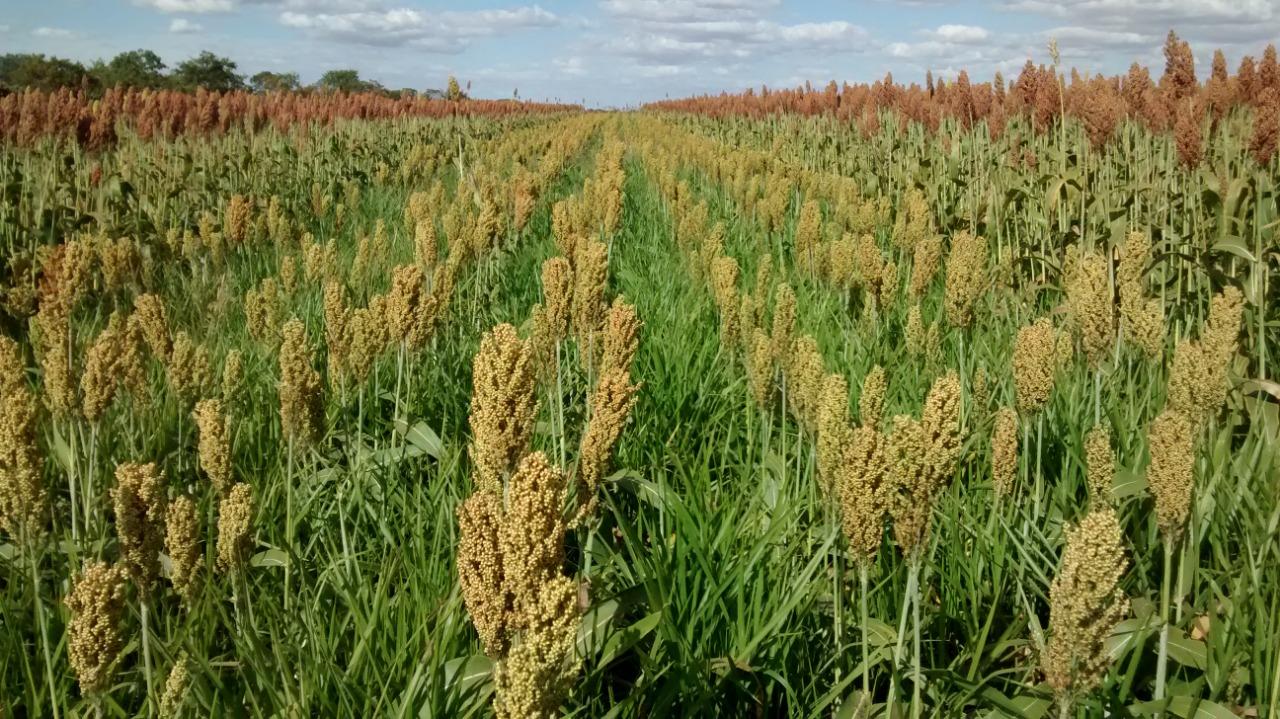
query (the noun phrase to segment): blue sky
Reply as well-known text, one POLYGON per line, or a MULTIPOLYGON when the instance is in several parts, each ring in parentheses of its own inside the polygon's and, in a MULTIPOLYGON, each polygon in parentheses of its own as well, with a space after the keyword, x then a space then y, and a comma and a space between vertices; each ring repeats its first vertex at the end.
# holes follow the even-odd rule
POLYGON ((1160 48, 1169 27, 1191 42, 1203 76, 1213 49, 1221 46, 1233 69, 1243 53, 1260 54, 1265 43, 1280 38, 1280 0, 845 0, 827 3, 773 0, 544 0, 540 2, 387 0, 0 0, 0 52, 41 52, 88 61, 141 47, 155 50, 171 65, 204 49, 232 57, 248 75, 260 70, 297 71, 307 83, 327 70, 352 67, 390 87, 442 87, 450 73, 471 84, 476 97, 509 97, 517 89, 523 98, 583 101, 594 106, 623 106, 669 96, 830 80, 869 81, 891 72, 898 81, 920 81, 927 69, 946 77, 964 68, 976 79, 989 79, 998 69, 1011 78, 1028 57, 1047 62, 1047 42, 1057 38, 1065 63, 1093 72, 1121 73, 1133 59, 1162 68, 1160 48))

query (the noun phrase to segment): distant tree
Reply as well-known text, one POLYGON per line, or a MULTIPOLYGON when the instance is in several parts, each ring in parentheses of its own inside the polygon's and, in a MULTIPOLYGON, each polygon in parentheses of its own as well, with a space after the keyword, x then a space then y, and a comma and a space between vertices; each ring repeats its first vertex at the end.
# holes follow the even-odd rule
POLYGON ((447 99, 447 95, 446 92, 439 89, 431 88, 421 91, 421 96, 430 100, 438 100, 447 99))
POLYGON ((462 90, 457 80, 454 76, 449 76, 446 94, 446 99, 453 101, 461 100, 466 98, 465 94, 462 90))
POLYGON ((228 58, 220 57, 209 51, 203 51, 197 56, 179 64, 174 72, 173 79, 180 88, 189 90, 201 87, 215 91, 229 91, 245 89, 244 77, 236 72, 237 64, 228 58))
POLYGON ((369 85, 360 79, 358 71, 354 69, 337 69, 325 72, 317 83, 317 87, 322 90, 332 92, 338 91, 351 93, 365 91, 369 85))
POLYGON ((0 57, 0 85, 12 90, 31 88, 48 91, 63 87, 82 88, 89 79, 89 89, 92 89, 92 80, 87 69, 80 63, 56 57, 47 57, 42 54, 8 54, 0 57))
POLYGON ((253 75, 250 79, 251 88, 257 93, 276 92, 290 92, 299 90, 301 86, 299 75, 295 73, 278 73, 267 71, 263 71, 253 75))
POLYGON ((108 63, 98 62, 93 69, 93 73, 104 88, 118 87, 155 88, 163 86, 167 80, 164 74, 166 65, 157 54, 150 50, 141 49, 119 53, 108 63))

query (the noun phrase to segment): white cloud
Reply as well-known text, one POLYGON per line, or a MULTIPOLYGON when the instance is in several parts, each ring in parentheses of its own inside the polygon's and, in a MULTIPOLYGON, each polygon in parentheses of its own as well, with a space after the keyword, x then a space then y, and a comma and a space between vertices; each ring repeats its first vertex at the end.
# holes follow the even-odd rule
POLYGON ((136 4, 152 8, 164 13, 200 13, 223 12, 231 11, 236 4, 231 0, 135 0, 136 4))
POLYGON ((671 72, 669 68, 703 62, 712 66, 718 60, 743 60, 768 54, 796 52, 835 52, 861 49, 869 38, 866 30, 852 23, 838 20, 784 25, 768 18, 768 11, 780 5, 779 0, 605 0, 599 5, 611 21, 595 42, 606 51, 661 68, 660 72, 671 72))
POLYGON ((281 13, 280 22, 286 26, 309 31, 317 35, 344 42, 383 46, 407 44, 438 52, 461 52, 470 39, 507 33, 523 29, 556 25, 558 17, 536 5, 518 8, 469 11, 448 11, 431 14, 410 8, 336 13, 311 13, 288 11, 281 13))
POLYGON ((959 43, 973 43, 985 41, 990 35, 985 28, 975 26, 952 24, 940 25, 936 30, 925 32, 941 41, 959 43))
POLYGON ((32 35, 36 37, 50 39, 68 39, 76 37, 76 33, 68 29, 42 26, 36 28, 32 31, 32 35))
POLYGON ((190 34, 200 32, 204 27, 187 19, 183 18, 176 18, 170 24, 168 32, 178 34, 190 34))
POLYGON ((572 56, 567 58, 562 58, 554 60, 554 64, 559 72, 565 75, 574 76, 582 76, 587 73, 586 62, 581 56, 572 56))

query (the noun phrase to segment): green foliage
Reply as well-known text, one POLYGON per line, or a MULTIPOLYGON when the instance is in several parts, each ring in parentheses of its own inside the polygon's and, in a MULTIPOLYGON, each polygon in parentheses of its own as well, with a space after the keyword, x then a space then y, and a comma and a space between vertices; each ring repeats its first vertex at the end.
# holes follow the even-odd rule
POLYGON ((290 92, 299 90, 301 86, 299 75, 293 72, 282 73, 267 71, 262 71, 253 75, 250 79, 250 87, 256 92, 262 93, 271 92, 290 92))
POLYGON ((141 49, 119 53, 108 63, 97 62, 92 71, 103 88, 123 87, 130 88, 160 88, 166 85, 165 64, 157 54, 150 50, 141 49))
POLYGON ((88 70, 80 63, 56 57, 47 57, 42 54, 0 54, 0 88, 15 90, 23 88, 30 88, 48 91, 64 87, 79 88, 87 82, 92 89, 93 82, 88 70))
POLYGON ((208 51, 203 51, 198 55, 181 63, 176 67, 172 78, 176 87, 191 90, 197 88, 202 88, 213 91, 229 91, 245 89, 244 77, 236 72, 237 64, 228 58, 218 56, 208 51))

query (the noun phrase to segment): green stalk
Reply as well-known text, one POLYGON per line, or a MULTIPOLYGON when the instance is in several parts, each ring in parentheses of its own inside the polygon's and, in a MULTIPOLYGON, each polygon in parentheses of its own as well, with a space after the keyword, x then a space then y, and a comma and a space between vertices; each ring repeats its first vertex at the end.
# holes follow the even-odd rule
POLYGON ((285 577, 284 606, 287 614, 291 605, 291 571, 294 560, 293 551, 293 538, 294 534, 292 492, 294 457, 294 441, 291 436, 288 441, 287 452, 287 463, 285 480, 286 486, 286 532, 285 545, 289 556, 285 564, 285 577))
POLYGON ((922 659, 920 621, 920 595, 919 584, 920 560, 918 557, 912 564, 910 571, 912 575, 908 585, 913 594, 912 601, 913 645, 913 683, 912 718, 917 719, 921 716, 922 706, 921 696, 923 683, 921 664, 922 659))
POLYGON ((149 638, 148 607, 147 599, 142 599, 140 603, 141 625, 141 639, 144 661, 144 672, 147 689, 146 704, 150 704, 154 696, 153 677, 149 638))
MULTIPOLYGON (((1161 590, 1161 628, 1154 699, 1159 701, 1165 698, 1166 685, 1168 643, 1169 632, 1170 578, 1172 565, 1173 543, 1171 539, 1164 540, 1163 571, 1161 590)), ((1157 711, 1157 716, 1165 716, 1162 708, 1157 711)))
MULTIPOLYGON (((43 604, 40 595, 40 585, 38 569, 38 556, 32 551, 30 558, 31 577, 36 618, 39 630, 42 650, 46 672, 46 680, 49 691, 49 701, 53 714, 54 719, 59 719, 59 704, 53 672, 53 664, 51 656, 43 604)), ((33 545, 29 542, 24 542, 24 546, 29 547, 33 545)))
POLYGON ((862 680, 865 705, 869 708, 871 701, 871 690, 869 682, 869 649, 868 645, 869 629, 868 596, 868 569, 866 560, 861 560, 859 565, 860 606, 862 637, 862 680))

